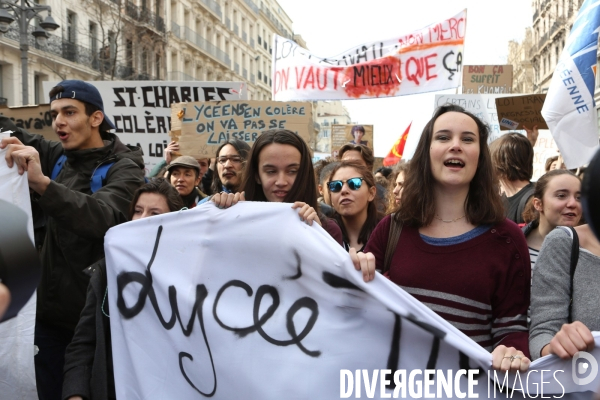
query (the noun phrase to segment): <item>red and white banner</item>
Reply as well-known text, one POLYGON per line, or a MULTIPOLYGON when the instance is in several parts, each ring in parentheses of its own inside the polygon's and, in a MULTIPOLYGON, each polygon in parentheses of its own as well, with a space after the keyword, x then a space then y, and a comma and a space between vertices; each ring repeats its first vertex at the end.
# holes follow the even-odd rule
POLYGON ((333 57, 317 57, 291 40, 275 35, 274 39, 272 96, 275 101, 306 100, 338 100, 397 96, 435 91, 458 87, 461 83, 463 51, 466 28, 466 9, 456 15, 419 30, 386 40, 362 44, 333 57))

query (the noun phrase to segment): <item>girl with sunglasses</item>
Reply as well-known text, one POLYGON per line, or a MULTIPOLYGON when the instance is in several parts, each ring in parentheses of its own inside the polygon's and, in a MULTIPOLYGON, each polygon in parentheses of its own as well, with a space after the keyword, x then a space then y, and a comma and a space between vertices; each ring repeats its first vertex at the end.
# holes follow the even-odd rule
POLYGON ((487 142, 489 134, 488 128, 480 119, 456 105, 445 105, 438 108, 424 129, 408 171, 401 202, 394 214, 384 218, 373 231, 363 253, 350 252, 356 267, 362 270, 365 282, 375 278, 375 269, 384 270, 390 279, 441 316, 492 354, 492 367, 501 370, 527 370, 530 366, 527 324, 531 270, 527 244, 521 231, 515 223, 504 218, 504 210, 495 179, 487 142), (392 261, 384 269, 384 259, 389 246, 392 261))
POLYGON ((317 192, 317 186, 309 148, 301 137, 292 131, 281 129, 263 131, 252 147, 244 171, 241 187, 242 193, 230 193, 222 192, 214 195, 212 200, 219 208, 227 208, 235 204, 239 201, 257 201, 293 203, 292 208, 297 209, 301 219, 309 225, 315 222, 322 226, 341 246, 342 242, 342 233, 339 226, 332 219, 328 219, 318 211, 317 192))
POLYGON ((332 170, 330 181, 326 183, 331 203, 336 212, 335 217, 342 230, 344 248, 348 251, 351 247, 362 250, 373 230, 381 218, 376 205, 376 193, 375 180, 372 173, 359 163, 350 161, 343 161, 332 170))

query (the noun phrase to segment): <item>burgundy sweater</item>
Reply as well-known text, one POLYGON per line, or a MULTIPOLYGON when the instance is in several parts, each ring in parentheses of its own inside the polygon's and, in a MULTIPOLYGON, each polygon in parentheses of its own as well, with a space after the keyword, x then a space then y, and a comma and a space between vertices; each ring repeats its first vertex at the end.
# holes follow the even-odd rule
MULTIPOLYGON (((458 244, 445 246, 430 245, 423 241, 417 228, 404 227, 392 259, 389 275, 390 279, 484 348, 490 352, 500 344, 520 350, 529 357, 527 321, 527 310, 529 305, 531 269, 527 244, 520 228, 507 219, 474 238, 458 244)), ((373 231, 364 251, 374 253, 378 270, 382 269, 390 229, 390 216, 386 216, 373 231)))

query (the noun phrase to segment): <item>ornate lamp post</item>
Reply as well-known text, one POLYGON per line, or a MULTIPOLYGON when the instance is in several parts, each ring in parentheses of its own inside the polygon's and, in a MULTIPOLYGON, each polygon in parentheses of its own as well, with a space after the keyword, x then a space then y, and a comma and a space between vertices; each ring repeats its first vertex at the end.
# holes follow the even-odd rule
POLYGON ((38 5, 34 1, 28 0, 0 0, 0 32, 7 33, 12 22, 17 21, 19 25, 22 77, 23 106, 29 104, 28 87, 28 52, 29 48, 28 37, 28 27, 31 20, 39 15, 42 11, 47 11, 48 15, 32 33, 36 40, 39 46, 46 45, 49 35, 46 31, 53 31, 59 27, 51 15, 51 7, 46 5, 38 5))

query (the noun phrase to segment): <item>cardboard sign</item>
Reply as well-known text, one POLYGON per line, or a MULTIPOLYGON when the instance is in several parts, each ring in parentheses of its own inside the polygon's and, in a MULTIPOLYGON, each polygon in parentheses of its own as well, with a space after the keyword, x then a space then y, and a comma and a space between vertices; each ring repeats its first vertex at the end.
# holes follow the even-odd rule
POLYGON ((293 40, 274 35, 272 90, 273 99, 280 101, 301 100, 341 100, 398 96, 442 90, 460 86, 460 72, 462 67, 463 51, 466 29, 467 14, 464 10, 452 17, 437 21, 423 28, 388 39, 364 43, 331 57, 320 57, 299 46, 293 40))
MULTIPOLYGON (((220 100, 246 100, 248 96, 245 83, 239 82, 227 82, 223 81, 213 82, 189 81, 89 81, 98 89, 103 100, 105 113, 116 126, 114 132, 123 143, 140 147, 143 152, 147 171, 151 170, 158 162, 162 161, 164 154, 164 149, 168 146, 169 140, 168 134, 171 129, 171 105, 175 103, 220 100)), ((44 92, 47 93, 60 82, 43 82, 44 92)))
POLYGON ((217 149, 221 144, 229 140, 236 139, 246 141, 251 146, 263 131, 273 129, 287 129, 296 133, 304 139, 309 144, 314 133, 314 128, 312 112, 312 103, 306 102, 245 101, 223 101, 213 102, 180 103, 172 106, 172 126, 171 137, 180 143, 180 153, 198 158, 205 158, 214 157, 217 149))
POLYGON ((373 125, 343 124, 332 125, 330 139, 331 137, 331 148, 332 152, 337 151, 344 145, 349 143, 353 144, 362 144, 372 149, 374 145, 373 125), (356 136, 352 134, 352 128, 356 126, 362 126, 365 132, 364 135, 356 132, 356 136), (359 143, 355 140, 361 141, 359 143))
POLYGON ((501 131, 499 123, 495 99, 500 95, 482 94, 450 94, 446 95, 436 95, 434 109, 445 104, 455 104, 462 107, 487 123, 490 129, 490 133, 488 143, 490 143, 506 132, 501 131))
POLYGON ((48 140, 58 140, 57 136, 54 132, 52 126, 52 118, 50 114, 50 104, 39 104, 41 105, 4 108, 0 108, 0 115, 5 116, 14 122, 16 126, 23 129, 32 134, 39 134, 48 140))
POLYGON ((547 94, 529 94, 531 95, 504 97, 500 97, 496 98, 496 106, 498 114, 498 118, 501 130, 512 130, 523 129, 523 126, 527 126, 531 130, 535 124, 540 129, 549 129, 541 113, 542 108, 547 94))
POLYGON ((463 69, 463 94, 501 94, 512 93, 513 75, 513 65, 465 65, 463 69))

